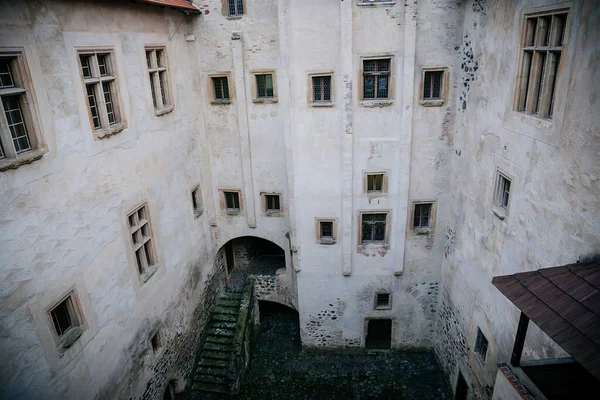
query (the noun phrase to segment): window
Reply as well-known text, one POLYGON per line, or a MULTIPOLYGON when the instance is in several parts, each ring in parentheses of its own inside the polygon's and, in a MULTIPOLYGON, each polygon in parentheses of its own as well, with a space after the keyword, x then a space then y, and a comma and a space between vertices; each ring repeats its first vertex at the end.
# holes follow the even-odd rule
POLYGON ((258 98, 273 98, 274 94, 273 85, 273 76, 270 74, 261 74, 257 75, 256 74, 257 92, 258 98))
POLYGON ((390 72, 391 58, 384 58, 382 59, 369 59, 363 60, 363 99, 367 100, 372 99, 389 99, 389 88, 390 72))
POLYGON ((395 3, 395 1, 393 0, 359 0, 362 1, 358 4, 371 5, 369 4, 386 3, 395 3))
POLYGON ((34 124, 34 117, 33 100, 31 92, 27 86, 28 78, 28 73, 22 53, 16 52, 14 53, 0 53, 0 169, 14 167, 16 159, 31 158, 35 153, 39 153, 39 158, 42 154, 34 151, 36 148, 40 147, 34 124))
POLYGON ((494 195, 494 206, 493 211, 500 219, 504 219, 508 215, 510 192, 511 183, 511 179, 501 172, 497 170, 496 185, 494 195))
POLYGON ((377 293, 375 297, 375 309, 378 310, 387 309, 391 309, 391 294, 389 293, 377 293))
POLYGON ((163 347, 163 343, 162 336, 159 330, 152 335, 151 340, 150 339, 152 349, 155 354, 163 347))
POLYGON ((77 303, 74 292, 70 292, 67 296, 62 299, 57 305, 50 309, 49 314, 52 321, 53 330, 58 340, 60 349, 66 349, 72 346, 75 341, 81 336, 82 332, 81 326, 82 324, 77 303))
POLYGON ((197 186, 192 190, 191 194, 194 216, 194 218, 197 218, 201 216, 203 212, 203 205, 202 198, 200 190, 201 189, 197 186))
POLYGON ((367 194, 378 194, 387 193, 387 177, 385 173, 365 173, 365 190, 367 194))
POLYGON ((214 92, 214 102, 223 103, 229 103, 230 101, 228 78, 227 76, 221 76, 217 77, 212 77, 213 88, 214 92))
POLYGON ((157 263, 156 252, 154 247, 153 238, 149 217, 148 206, 144 204, 133 212, 128 215, 128 224, 130 231, 136 265, 141 278, 143 282, 147 281, 157 269, 157 263))
POLYGON ((332 103, 332 75, 325 75, 323 76, 311 76, 312 84, 312 103, 315 104, 332 103))
POLYGON ((259 70, 250 72, 254 76, 252 90, 253 102, 258 103, 272 103, 277 102, 277 84, 276 75, 274 70, 259 70))
POLYGON ((85 94, 88 104, 88 109, 91 123, 96 133, 96 137, 101 138, 107 136, 107 133, 115 133, 122 128, 120 114, 118 104, 116 71, 113 62, 113 55, 111 51, 107 50, 105 51, 83 51, 79 53, 79 58, 82 75, 85 87, 85 94))
POLYGON ((430 220, 432 205, 431 203, 418 203, 420 204, 415 204, 414 209, 414 213, 413 228, 429 228, 430 224, 430 220))
POLYGON ((422 105, 429 106, 440 106, 444 104, 445 99, 447 96, 447 83, 448 73, 446 68, 423 68, 422 73, 422 84, 421 97, 420 101, 422 105))
POLYGON ((334 244, 336 240, 336 234, 337 224, 335 219, 325 219, 317 218, 316 225, 317 243, 323 244, 327 245, 334 244))
POLYGON ((488 345, 488 341, 487 339, 479 328, 477 328, 477 333, 474 351, 478 358, 483 362, 485 362, 487 354, 488 345))
POLYGON ((361 216, 361 224, 362 228, 361 235, 361 244, 369 244, 373 243, 378 244, 386 242, 386 237, 387 213, 363 213, 361 216))
POLYGON ((227 15, 230 16, 242 16, 244 13, 244 0, 224 0, 226 1, 227 11, 227 15))
POLYGON ((265 194, 264 197, 265 211, 267 216, 274 216, 279 215, 281 210, 280 207, 280 194, 265 194))
POLYGON ((227 214, 239 214, 240 212, 240 201, 239 192, 229 191, 224 191, 226 210, 227 214))
POLYGON ((150 81, 151 92, 153 105, 157 115, 161 115, 173 109, 170 95, 167 71, 166 52, 165 47, 162 48, 146 48, 146 58, 150 81))
POLYGON ((567 21, 568 13, 563 9, 545 13, 538 13, 531 15, 526 15, 522 28, 520 69, 517 78, 517 88, 515 110, 545 119, 552 119, 556 93, 557 79, 559 72, 559 66, 566 34, 567 21))

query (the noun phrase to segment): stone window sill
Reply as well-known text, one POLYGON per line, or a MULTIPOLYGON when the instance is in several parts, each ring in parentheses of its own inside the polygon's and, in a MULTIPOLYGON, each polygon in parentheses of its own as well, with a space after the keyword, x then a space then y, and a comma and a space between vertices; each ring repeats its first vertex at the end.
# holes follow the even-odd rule
POLYGON ((240 215, 240 210, 238 210, 229 209, 225 211, 227 215, 235 216, 240 215))
POLYGON ((383 197, 387 196, 387 192, 381 191, 367 191, 366 194, 369 198, 376 198, 383 197))
POLYGON ((317 108, 324 107, 334 107, 334 103, 332 102, 313 102, 309 104, 311 105, 309 106, 317 108))
POLYGON ((204 210, 202 209, 198 209, 200 210, 194 210, 194 219, 196 219, 200 217, 203 213, 204 210))
POLYGON ((168 106, 167 106, 160 109, 155 109, 155 115, 157 116, 161 116, 169 113, 173 111, 174 110, 174 106, 172 105, 168 106))
POLYGON ((495 206, 492 208, 492 212, 501 220, 504 220, 507 216, 507 210, 501 207, 495 206))
POLYGON ((370 242, 366 243, 362 243, 359 245, 359 249, 383 249, 388 250, 390 247, 390 245, 385 243, 386 242, 370 242))
POLYGON ((372 2, 365 2, 359 1, 357 4, 357 6, 369 7, 386 6, 391 6, 396 4, 396 1, 392 1, 372 2))
POLYGON ((229 105, 231 104, 231 100, 214 100, 209 104, 214 105, 229 105))
POLYGON ((281 212, 279 211, 268 211, 265 213, 267 217, 279 217, 281 216, 281 212))
POLYGON ((379 306, 375 307, 375 310, 390 310, 393 308, 390 306, 379 306))
POLYGON ((16 169, 21 166, 31 163, 42 158, 48 152, 47 148, 43 147, 35 150, 20 154, 15 158, 8 158, 0 160, 0 172, 12 169, 16 169))
POLYGON ((99 129, 94 131, 94 136, 98 139, 105 139, 109 137, 119 133, 125 129, 126 127, 124 123, 119 123, 112 125, 108 128, 104 129, 99 129))
POLYGON ((76 326, 71 328, 66 332, 62 336, 60 340, 60 350, 64 352, 73 345, 82 334, 83 332, 80 327, 76 326))
POLYGON ((319 244, 324 245, 332 245, 336 243, 336 240, 332 238, 321 238, 318 242, 319 244))
POLYGON ((253 103, 260 103, 265 104, 278 103, 278 98, 276 97, 272 97, 274 98, 257 98, 253 99, 253 103))
POLYGON ((413 232, 418 235, 427 235, 431 234, 432 230, 428 227, 415 227, 414 229, 413 227, 413 232))
POLYGON ((422 106, 427 107, 439 107, 443 105, 444 104, 444 100, 442 99, 438 99, 440 100, 421 100, 420 103, 422 106))
POLYGON ((147 282, 154 274, 158 269, 158 265, 156 263, 155 265, 149 266, 148 266, 140 276, 141 279, 143 283, 147 282))
POLYGON ((387 99, 376 100, 378 99, 371 100, 365 99, 360 101, 360 105, 364 107, 374 108, 378 108, 390 106, 393 104, 393 100, 387 99))
POLYGON ((242 19, 243 15, 239 15, 241 16, 226 16, 226 19, 231 20, 238 20, 242 19))

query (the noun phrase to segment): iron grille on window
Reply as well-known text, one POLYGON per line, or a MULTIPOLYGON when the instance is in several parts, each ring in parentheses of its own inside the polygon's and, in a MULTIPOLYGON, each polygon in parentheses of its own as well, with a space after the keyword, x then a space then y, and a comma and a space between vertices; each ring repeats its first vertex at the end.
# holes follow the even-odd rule
POLYGON ((234 211, 239 212, 240 209, 239 194, 238 192, 224 192, 226 203, 226 204, 227 211, 234 211))
POLYGON ((522 48, 520 72, 517 82, 517 89, 516 110, 528 114, 532 114, 542 118, 552 118, 556 93, 557 80, 561 55, 565 38, 568 14, 562 10, 542 15, 530 16, 525 18, 522 41, 522 48))
POLYGON ((321 221, 320 224, 320 228, 321 238, 330 239, 334 238, 333 237, 333 222, 329 221, 321 221))
POLYGON ((146 49, 146 58, 150 80, 151 92, 153 104, 155 110, 160 110, 171 105, 169 98, 167 82, 167 70, 165 56, 165 49, 146 49))
POLYGON ((500 207, 506 210, 508 207, 510 191, 511 181, 505 176, 501 173, 498 173, 497 180, 497 185, 495 193, 495 205, 500 207))
POLYGON ((376 308, 389 308, 390 306, 390 294, 388 293, 378 293, 376 299, 376 308))
POLYGON ((362 214, 362 243, 374 243, 385 242, 385 238, 386 224, 387 214, 362 214))
POLYGON ((444 71, 424 71, 423 94, 423 100, 440 100, 442 97, 443 79, 444 75, 444 71))
POLYGON ((312 77, 313 89, 313 103, 320 103, 331 102, 331 76, 318 76, 312 77))
POLYGON ((375 60, 363 60, 363 99, 387 99, 389 96, 390 60, 391 59, 379 59, 375 60))
POLYGON ((273 76, 272 74, 256 74, 257 94, 257 98, 274 98, 273 76))
POLYGON ((430 223, 430 217, 431 213, 432 205, 431 203, 424 203, 422 204, 415 204, 414 209, 414 221, 413 226, 416 228, 425 228, 429 227, 430 223))
POLYGON ((228 0, 228 15, 231 16, 240 16, 244 14, 243 4, 243 0, 228 0))
POLYGON ((230 99, 228 84, 228 77, 213 77, 212 80, 213 82, 215 101, 229 101, 230 99))
POLYGON ((266 205, 266 211, 276 212, 280 211, 280 200, 279 195, 265 195, 266 205))
POLYGON ((384 174, 370 174, 368 175, 367 176, 367 193, 380 192, 384 191, 383 190, 383 186, 384 174))
POLYGON ((140 274, 145 281, 148 277, 156 263, 152 240, 153 240, 152 234, 149 221, 149 217, 146 204, 145 204, 128 216, 128 220, 137 267, 140 274))
POLYGON ((479 356, 482 361, 486 360, 487 351, 488 347, 488 341, 487 339, 481 331, 479 327, 477 330, 477 334, 475 346, 474 350, 477 355, 479 356))
POLYGON ((114 75, 111 57, 111 53, 82 53, 80 56, 80 64, 85 86, 88 105, 93 126, 95 130, 105 129, 119 122, 118 109, 115 102, 116 98, 116 76, 114 75))
POLYGON ((26 90, 18 79, 14 73, 12 64, 15 62, 16 58, 0 58, 0 96, 1 100, 0 104, 2 108, 8 130, 0 130, 0 159, 8 157, 15 157, 19 154, 32 150, 33 147, 28 130, 27 121, 27 109, 26 90))

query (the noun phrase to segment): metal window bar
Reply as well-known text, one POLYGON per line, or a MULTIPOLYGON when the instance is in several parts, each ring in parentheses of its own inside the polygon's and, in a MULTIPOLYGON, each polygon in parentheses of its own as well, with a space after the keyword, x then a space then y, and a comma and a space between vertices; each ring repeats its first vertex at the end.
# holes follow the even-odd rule
POLYGON ((10 64, 11 63, 10 59, 0 59, 0 88, 7 88, 14 87, 15 83, 12 74, 10 64))
POLYGON ((280 200, 278 195, 266 195, 266 207, 267 211, 279 211, 280 209, 280 200))
POLYGON ((486 359, 488 345, 488 341, 483 334, 479 328, 478 329, 477 336, 475 346, 475 353, 478 354, 482 361, 485 361, 486 359))
POLYGON ((333 222, 323 221, 321 221, 320 224, 321 238, 332 238, 333 236, 333 222))
POLYGON ((367 175, 367 192, 381 192, 383 189, 383 181, 384 175, 382 174, 374 174, 370 175, 367 175))
POLYGON ((377 307, 389 307, 390 303, 390 294, 388 293, 380 293, 378 294, 377 295, 377 307))
POLYGON ((364 214, 362 217, 362 243, 370 243, 385 242, 385 234, 387 214, 364 214))
POLYGON ((216 77, 212 78, 213 82, 215 97, 216 102, 220 100, 222 101, 226 101, 230 99, 229 94, 228 82, 227 77, 216 77))
POLYGON ((257 98, 270 98, 274 97, 273 78, 272 74, 262 74, 256 75, 257 91, 257 98))
POLYGON ((112 125, 116 123, 115 113, 114 112, 113 101, 111 93, 110 86, 112 84, 103 81, 102 86, 107 114, 108 120, 110 125, 112 125))
POLYGON ((378 60, 363 60, 363 99, 387 99, 389 96, 390 59, 382 59, 378 60))
POLYGON ((322 102, 331 102, 331 76, 321 76, 312 78, 313 84, 313 102, 317 103, 322 102))
POLYGON ((17 154, 23 153, 32 149, 25 124, 21 108, 19 96, 6 96, 1 98, 6 118, 13 142, 14 149, 17 154))
POLYGON ((228 10, 229 16, 240 16, 244 14, 243 4, 243 0, 228 0, 228 10))
POLYGON ((239 200, 239 194, 236 192, 225 192, 226 204, 227 209, 230 210, 238 210, 240 209, 239 200))

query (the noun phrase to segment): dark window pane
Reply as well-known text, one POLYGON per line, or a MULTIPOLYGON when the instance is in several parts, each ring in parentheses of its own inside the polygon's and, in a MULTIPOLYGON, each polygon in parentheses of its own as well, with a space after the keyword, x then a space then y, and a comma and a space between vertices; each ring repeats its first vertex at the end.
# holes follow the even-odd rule
POLYGON ((331 76, 327 76, 322 78, 323 80, 323 101, 331 101, 331 76))
POLYGON ((109 75, 109 71, 107 61, 107 55, 98 55, 97 57, 100 74, 100 76, 104 76, 109 75))
POLYGON ((262 74, 260 75, 256 75, 257 89, 257 94, 259 98, 271 98, 274 96, 273 83, 273 76, 270 74, 262 74))
POLYGON ((91 67, 90 66, 90 62, 91 56, 85 55, 81 55, 80 58, 83 76, 86 78, 92 77, 91 67))
POLYGON ((166 91, 166 83, 165 72, 159 72, 159 81, 161 96, 163 106, 167 106, 166 91))
POLYGON ((330 238, 332 237, 333 227, 333 222, 320 222, 321 232, 321 237, 324 238, 330 238))
POLYGON ((322 101, 322 84, 321 86, 322 81, 321 77, 313 77, 313 83, 314 97, 313 95, 314 102, 317 102, 322 101))
POLYGON ((106 82, 105 81, 102 85, 107 112, 108 119, 110 124, 114 124, 116 121, 111 91, 111 84, 106 82))
POLYGON ((155 85, 154 80, 153 74, 157 73, 155 71, 154 73, 150 73, 151 92, 153 103, 153 107, 156 109, 158 107, 157 102, 155 90, 154 85, 155 85))
POLYGON ((365 76, 364 79, 364 91, 363 98, 368 99, 376 98, 375 97, 375 76, 365 76))
POLYGON ((52 310, 51 314, 55 329, 58 335, 58 336, 62 336, 67 330, 73 326, 67 302, 72 301, 68 298, 52 310))
POLYGON ((16 153, 21 153, 32 149, 29 140, 18 96, 7 96, 2 98, 3 105, 8 125, 11 135, 16 153))
POLYGON ((10 59, 0 59, 0 87, 14 87, 14 82, 11 71, 10 63, 10 59))
POLYGON ((88 105, 89 105, 93 123, 95 129, 99 129, 101 126, 100 121, 98 115, 96 100, 95 94, 94 85, 87 85, 86 88, 88 101, 88 105))
POLYGON ((387 98, 388 96, 388 77, 386 76, 378 76, 377 94, 377 98, 387 98))
POLYGON ((215 96, 215 100, 229 100, 229 96, 228 83, 227 77, 216 77, 212 78, 214 87, 215 96))

